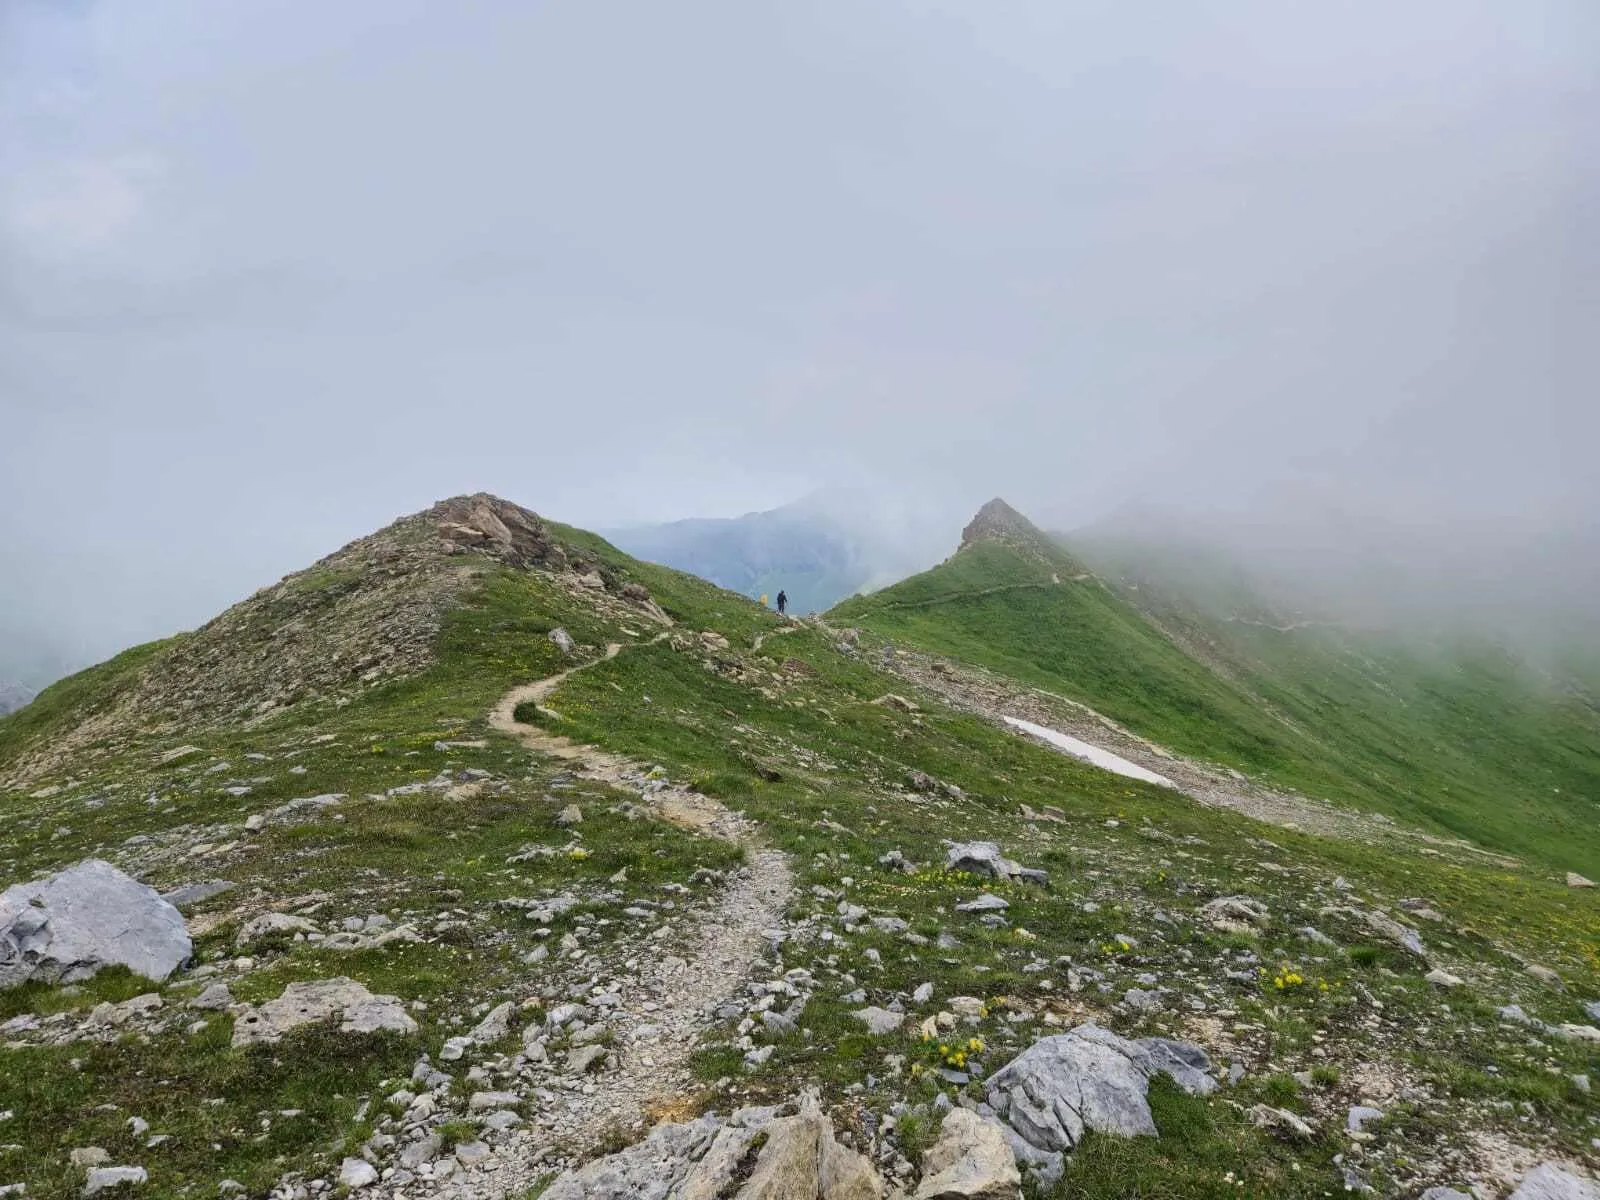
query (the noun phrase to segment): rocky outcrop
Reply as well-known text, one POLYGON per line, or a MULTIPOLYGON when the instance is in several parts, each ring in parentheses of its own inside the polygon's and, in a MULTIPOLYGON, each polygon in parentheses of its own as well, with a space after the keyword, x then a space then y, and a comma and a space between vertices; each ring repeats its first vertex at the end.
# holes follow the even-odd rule
POLYGON ((293 1029, 325 1020, 340 1019, 339 1032, 350 1034, 390 1032, 406 1035, 416 1034, 418 1027, 396 996, 373 994, 363 985, 346 977, 289 984, 280 996, 259 1006, 243 1005, 235 1019, 232 1041, 234 1048, 274 1042, 293 1029))
POLYGON ((881 1200, 886 1188, 866 1157, 840 1144, 814 1093, 787 1107, 741 1109, 725 1120, 709 1115, 690 1122, 659 1125, 640 1143, 559 1176, 543 1194, 545 1200, 666 1200, 670 1198, 728 1198, 732 1200, 881 1200))
POLYGON ((983 841, 961 843, 949 843, 947 851, 946 870, 985 876, 1007 882, 1024 881, 1040 884, 1047 882, 1047 873, 1041 870, 1023 867, 1018 863, 1005 857, 996 843, 983 841))
POLYGON ((1089 1130, 1123 1136, 1157 1136, 1157 1131, 1147 1099, 1149 1081, 1164 1072, 1189 1094, 1205 1095, 1217 1088, 1204 1051, 1191 1044, 1162 1039, 1130 1040, 1090 1023, 1037 1042, 987 1080, 988 1103, 1015 1134, 1011 1144, 1018 1160, 1048 1181, 1059 1175, 1064 1159, 1089 1130))
POLYGON ((157 722, 182 732, 250 723, 308 702, 346 703, 376 686, 415 675, 433 663, 444 617, 494 565, 554 572, 567 581, 591 581, 596 602, 661 623, 670 623, 641 586, 631 586, 583 550, 562 545, 539 515, 494 496, 479 494, 448 499, 363 538, 238 603, 196 631, 175 638, 124 684, 98 692, 93 703, 75 710, 77 724, 26 750, 0 784, 18 787, 45 773, 120 749, 124 739, 157 722))
POLYGON ((106 966, 121 965, 149 979, 163 981, 192 955, 192 944, 181 913, 154 891, 102 860, 91 858, 36 883, 17 884, 0 894, 0 989, 33 980, 69 983, 88 978, 106 966))
POLYGON ((1021 1179, 1004 1127, 969 1110, 960 1107, 950 1110, 942 1123, 940 1137, 924 1155, 921 1180, 913 1200, 1017 1200, 1021 1195, 1021 1179))
POLYGON ((488 494, 480 493, 442 501, 424 515, 434 523, 440 537, 455 551, 479 550, 513 567, 547 566, 558 570, 567 566, 567 554, 552 538, 543 520, 531 511, 488 494))

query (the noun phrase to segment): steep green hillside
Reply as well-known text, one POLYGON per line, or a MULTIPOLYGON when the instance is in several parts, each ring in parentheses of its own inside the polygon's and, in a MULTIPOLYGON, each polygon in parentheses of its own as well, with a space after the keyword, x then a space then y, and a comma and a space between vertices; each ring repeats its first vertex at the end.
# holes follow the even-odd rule
MULTIPOLYGON (((960 710, 883 669, 883 639, 775 617, 745 599, 482 495, 412 516, 253 596, 202 629, 67 680, 0 725, 0 883, 13 884, 96 855, 160 889, 208 885, 182 901, 195 959, 163 982, 112 969, 68 987, 35 981, 0 992, 0 1188, 25 1183, 28 1200, 72 1200, 85 1190, 84 1150, 149 1173, 139 1197, 396 1195, 420 1198, 536 1196, 563 1170, 638 1140, 653 1122, 786 1101, 814 1085, 835 1127, 888 1179, 915 1193, 947 1107, 985 1102, 986 1078, 1039 1040, 1091 1021, 1123 1037, 1181 1037, 1203 1050, 1222 1090, 1193 1096, 1160 1076, 1148 1085, 1153 1137, 1086 1132, 1048 1198, 1321 1197, 1359 1186, 1408 1197, 1435 1183, 1506 1192, 1510 1173, 1544 1157, 1582 1158, 1594 1133, 1586 1077, 1600 1072, 1583 1005, 1600 995, 1600 906, 1537 868, 1510 870, 1449 846, 1420 854, 1405 840, 1350 843, 1268 825, 1090 767, 960 710), (292 986, 345 980, 393 1001, 376 1031, 334 1015, 253 1045, 248 1035, 292 986), (949 840, 986 839, 1049 878, 1042 885, 946 869, 949 840), (1358 1139, 1345 1131, 1354 1104, 1381 1107, 1358 1139)), ((1195 668, 1049 547, 1003 535, 956 558, 1006 572, 986 599, 1059 593, 1146 681, 1181 691, 1195 668)), ((1237 720, 1238 696, 1219 683, 1190 729, 1237 720)), ((723 1196, 738 1200, 756 1160, 733 1162, 723 1196)), ((933 608, 967 599, 944 575, 926 592, 933 608)))
POLYGON ((1150 738, 1308 794, 1358 805, 1558 867, 1593 875, 1600 867, 1600 711, 1587 691, 1537 676, 1507 652, 1479 644, 1414 648, 1315 624, 1291 624, 1226 570, 1163 585, 1148 572, 1102 573, 1087 577, 1081 560, 1011 514, 1011 536, 998 536, 981 520, 953 559, 900 585, 841 604, 831 615, 909 644, 983 665, 1090 705, 1150 738), (1237 616, 1209 616, 1221 605, 1237 616))

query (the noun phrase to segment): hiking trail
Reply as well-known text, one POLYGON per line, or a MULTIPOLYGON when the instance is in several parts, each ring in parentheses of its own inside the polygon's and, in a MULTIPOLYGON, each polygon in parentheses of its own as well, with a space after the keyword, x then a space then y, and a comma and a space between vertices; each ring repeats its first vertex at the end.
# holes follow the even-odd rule
POLYGON ((552 1103, 539 1103, 530 1124, 486 1160, 436 1187, 440 1194, 507 1195, 531 1187, 559 1159, 582 1160, 613 1130, 645 1124, 698 1087, 687 1066, 698 1036, 713 1021, 715 1008, 740 997, 746 983, 759 972, 773 934, 780 930, 794 881, 786 855, 765 845, 757 825, 711 797, 651 776, 646 767, 621 756, 516 720, 518 705, 545 702, 571 676, 614 658, 626 647, 613 643, 598 658, 507 692, 489 714, 490 727, 514 736, 530 751, 570 763, 577 775, 633 792, 662 819, 696 833, 730 842, 746 850, 746 860, 711 903, 683 917, 683 950, 638 954, 639 989, 614 1010, 609 1020, 618 1066, 588 1079, 581 1091, 563 1093, 552 1103))

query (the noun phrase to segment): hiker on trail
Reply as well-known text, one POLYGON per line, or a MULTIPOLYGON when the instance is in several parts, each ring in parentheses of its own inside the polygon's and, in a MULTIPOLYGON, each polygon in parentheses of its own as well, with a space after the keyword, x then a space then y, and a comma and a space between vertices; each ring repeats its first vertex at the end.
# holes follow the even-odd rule
POLYGON ((781 616, 786 612, 787 598, 786 593, 780 589, 776 599, 777 609, 781 616))

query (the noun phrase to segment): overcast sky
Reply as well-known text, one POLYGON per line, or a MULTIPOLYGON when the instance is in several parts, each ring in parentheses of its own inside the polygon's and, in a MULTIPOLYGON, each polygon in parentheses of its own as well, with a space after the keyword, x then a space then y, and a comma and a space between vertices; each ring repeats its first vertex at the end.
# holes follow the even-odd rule
POLYGON ((1592 0, 1123 3, 822 0, 647 3, 439 0, 0 0, 0 627, 14 642, 44 625, 90 655, 187 625, 385 521, 452 493, 488 489, 577 524, 743 513, 826 486, 871 484, 967 510, 997 492, 1056 528, 1095 520, 1132 501, 1271 511, 1287 495, 1320 495, 1369 516, 1464 539, 1491 528, 1534 541, 1600 513, 1600 240, 1600 7, 1592 0))

